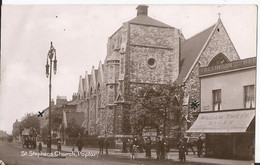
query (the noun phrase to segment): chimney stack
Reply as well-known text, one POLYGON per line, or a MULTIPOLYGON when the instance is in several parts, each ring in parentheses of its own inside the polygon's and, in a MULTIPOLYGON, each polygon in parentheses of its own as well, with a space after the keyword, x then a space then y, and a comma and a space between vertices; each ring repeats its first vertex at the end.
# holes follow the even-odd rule
POLYGON ((73 93, 72 97, 72 101, 77 100, 77 93, 73 93))
POLYGON ((140 5, 136 8, 137 12, 137 16, 142 15, 143 15, 147 16, 148 14, 148 6, 146 5, 140 5))

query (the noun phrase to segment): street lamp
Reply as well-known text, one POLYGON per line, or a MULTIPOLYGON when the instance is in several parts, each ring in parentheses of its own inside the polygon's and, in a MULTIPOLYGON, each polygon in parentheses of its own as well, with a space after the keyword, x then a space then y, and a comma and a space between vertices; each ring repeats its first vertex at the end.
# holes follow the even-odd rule
POLYGON ((56 50, 53 46, 51 41, 51 43, 50 50, 48 51, 47 58, 47 62, 45 66, 46 68, 46 75, 47 79, 49 76, 49 118, 48 133, 47 148, 47 152, 50 153, 51 153, 51 85, 52 69, 52 61, 54 64, 53 69, 55 75, 57 71, 57 65, 56 54, 56 50), (53 59, 54 56, 54 61, 53 59), (49 64, 50 61, 50 66, 49 64))

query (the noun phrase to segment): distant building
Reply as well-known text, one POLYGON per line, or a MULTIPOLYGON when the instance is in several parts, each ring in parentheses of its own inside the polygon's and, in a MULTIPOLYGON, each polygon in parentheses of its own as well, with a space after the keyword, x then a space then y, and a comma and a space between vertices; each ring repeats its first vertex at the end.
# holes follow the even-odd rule
POLYGON ((17 118, 15 122, 14 121, 13 127, 12 134, 14 138, 19 137, 20 133, 19 127, 20 125, 20 123, 17 118))
POLYGON ((120 135, 128 135, 132 133, 129 124, 124 120, 126 113, 130 110, 133 95, 138 88, 148 84, 153 85, 174 83, 184 84, 185 88, 185 97, 183 107, 183 121, 182 134, 186 131, 188 126, 196 119, 196 113, 201 111, 200 106, 194 110, 189 105, 194 101, 200 101, 200 91, 199 68, 202 67, 212 66, 240 59, 236 50, 220 18, 215 24, 203 31, 188 39, 185 38, 180 29, 171 26, 154 19, 148 16, 148 6, 142 5, 137 6, 137 16, 133 19, 125 23, 113 34, 108 39, 107 54, 103 65, 100 61, 98 69, 92 68, 91 72, 86 72, 85 76, 79 78, 78 95, 77 99, 78 101, 77 112, 85 112, 85 120, 83 125, 88 131, 89 135, 100 135, 103 131, 107 135, 115 136, 120 135))
POLYGON ((187 132, 194 133, 206 133, 206 155, 211 156, 225 158, 250 158, 252 152, 250 147, 255 146, 255 103, 256 67, 256 57, 234 61, 219 65, 204 67, 200 68, 201 100, 201 112, 199 114, 197 119, 187 132))
MULTIPOLYGON (((51 132, 54 138, 55 137, 60 137, 60 130, 62 125, 63 111, 68 112, 75 112, 77 107, 77 102, 75 98, 75 95, 72 96, 72 101, 67 101, 67 98, 64 96, 57 96, 56 101, 56 105, 52 99, 51 104, 51 108, 52 118, 54 114, 59 118, 60 122, 60 128, 56 130, 52 130, 51 132)), ((49 107, 47 107, 47 108, 42 111, 44 111, 43 116, 44 117, 39 117, 40 125, 40 132, 42 135, 44 127, 46 130, 49 123, 49 107)))
MULTIPOLYGON (((69 138, 68 134, 66 130, 68 128, 70 123, 73 122, 75 122, 72 124, 74 124, 81 127, 84 121, 84 113, 82 112, 75 112, 63 111, 63 115, 62 122, 63 126, 62 139, 65 143, 66 145, 66 139, 69 138)), ((84 133, 87 134, 87 132, 84 133)))
POLYGON ((0 130, 0 138, 8 137, 8 133, 7 135, 6 131, 0 130))

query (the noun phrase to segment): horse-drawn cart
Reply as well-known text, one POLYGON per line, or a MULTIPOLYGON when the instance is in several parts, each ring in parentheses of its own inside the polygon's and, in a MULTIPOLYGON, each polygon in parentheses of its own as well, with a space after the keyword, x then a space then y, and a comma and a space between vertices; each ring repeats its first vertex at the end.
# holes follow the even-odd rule
POLYGON ((35 150, 36 146, 36 137, 34 135, 33 130, 29 129, 24 129, 22 133, 22 142, 23 148, 27 147, 28 148, 34 148, 35 150))

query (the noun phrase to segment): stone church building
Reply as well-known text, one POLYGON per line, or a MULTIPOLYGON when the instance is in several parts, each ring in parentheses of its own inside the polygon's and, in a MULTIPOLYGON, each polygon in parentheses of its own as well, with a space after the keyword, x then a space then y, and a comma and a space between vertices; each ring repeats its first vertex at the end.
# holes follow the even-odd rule
POLYGON ((201 111, 199 106, 196 110, 192 110, 189 105, 194 101, 200 101, 200 92, 199 69, 201 67, 216 65, 240 59, 238 54, 220 18, 219 18, 215 24, 192 37, 188 39, 185 38, 180 29, 171 26, 154 19, 148 16, 148 6, 140 4, 137 8, 137 16, 131 20, 125 23, 113 34, 108 38, 107 49, 107 54, 104 63, 99 63, 98 69, 92 68, 91 72, 86 72, 85 76, 79 78, 77 111, 85 113, 85 119, 83 125, 87 130, 89 135, 124 135, 129 134, 131 130, 124 128, 124 115, 131 107, 131 101, 133 94, 137 88, 146 84, 160 84, 175 83, 184 84, 185 96, 183 106, 183 111, 186 122, 183 131, 187 130, 187 126, 195 120, 196 113, 201 111))

